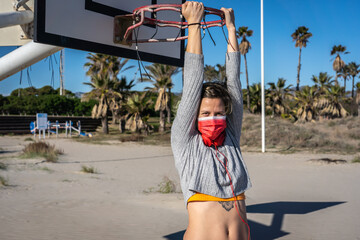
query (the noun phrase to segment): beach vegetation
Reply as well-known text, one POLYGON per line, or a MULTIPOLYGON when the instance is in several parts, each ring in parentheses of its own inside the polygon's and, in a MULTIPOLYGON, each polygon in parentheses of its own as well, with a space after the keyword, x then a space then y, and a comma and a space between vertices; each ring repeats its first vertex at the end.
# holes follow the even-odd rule
POLYGON ((38 170, 44 171, 50 173, 56 172, 55 171, 45 166, 45 167, 38 168, 38 170))
POLYGON ((119 74, 135 66, 129 66, 125 67, 129 59, 124 59, 114 56, 103 54, 95 53, 97 54, 90 53, 86 58, 90 61, 83 65, 88 69, 86 73, 87 76, 90 76, 90 82, 85 82, 84 84, 89 86, 93 89, 91 91, 83 95, 82 101, 89 101, 90 99, 94 99, 98 101, 94 106, 91 114, 93 118, 101 118, 102 126, 103 133, 108 134, 108 112, 111 111, 114 115, 119 105, 117 104, 119 99, 122 99, 122 94, 115 88, 119 87, 119 82, 122 80, 118 78, 119 74))
POLYGON ((92 166, 88 166, 82 165, 81 168, 81 172, 86 173, 92 174, 96 174, 99 172, 92 166))
POLYGON ((348 67, 348 72, 349 74, 352 78, 352 83, 351 87, 352 91, 351 96, 353 99, 355 95, 354 96, 355 84, 355 78, 360 72, 360 65, 355 62, 351 62, 347 65, 348 67))
POLYGON ((159 131, 164 133, 166 125, 166 121, 171 124, 171 90, 173 86, 172 77, 177 74, 180 70, 180 68, 168 65, 156 63, 151 64, 153 65, 146 66, 147 72, 142 74, 142 76, 137 80, 140 82, 149 82, 154 85, 151 87, 147 87, 144 89, 158 94, 154 108, 160 114, 159 123, 159 131))
POLYGON ((58 159, 58 156, 63 154, 63 151, 55 148, 55 146, 43 141, 38 141, 27 144, 25 147, 22 151, 22 154, 19 156, 22 158, 35 158, 40 157, 45 158, 46 161, 55 163, 58 159))
POLYGON ((295 43, 295 47, 299 47, 299 55, 297 71, 297 78, 296 91, 298 91, 300 90, 299 85, 300 87, 300 80, 301 60, 301 53, 303 46, 304 48, 306 47, 310 37, 312 37, 312 33, 310 31, 309 33, 309 28, 307 28, 304 26, 299 26, 291 36, 293 40, 295 43))
POLYGON ((77 98, 74 94, 67 90, 67 94, 63 96, 59 96, 58 90, 54 90, 51 86, 44 86, 44 87, 37 89, 33 87, 16 89, 11 92, 10 96, 3 97, 3 98, 0 104, 0 112, 4 114, 9 114, 13 115, 17 114, 24 115, 34 115, 39 112, 45 112, 51 115, 66 115, 87 116, 91 116, 91 111, 96 101, 92 100, 88 102, 81 102, 80 98, 77 98), (53 89, 50 91, 42 91, 43 88, 53 89))
POLYGON ((292 85, 289 85, 285 87, 286 80, 283 78, 279 78, 277 83, 276 84, 272 82, 268 83, 270 85, 269 90, 268 92, 267 90, 266 103, 266 108, 271 110, 270 111, 272 112, 272 116, 276 115, 279 116, 290 113, 291 111, 290 107, 287 101, 287 100, 292 98, 292 96, 290 93, 290 89, 292 85))
POLYGON ((346 51, 346 46, 338 45, 334 45, 330 53, 331 56, 336 55, 336 56, 333 62, 333 69, 335 72, 335 85, 338 85, 338 80, 339 73, 345 66, 345 62, 342 60, 340 55, 345 54, 346 54, 350 53, 346 51))
POLYGON ((7 170, 7 165, 5 163, 1 162, 0 163, 0 170, 7 170))
POLYGON ((352 163, 360 163, 360 156, 356 156, 352 159, 352 163))
POLYGON ((150 193, 155 192, 164 194, 175 193, 176 191, 176 186, 175 182, 168 177, 169 176, 164 176, 162 180, 158 185, 157 187, 151 187, 146 190, 142 191, 145 193, 150 193))
POLYGON ((126 122, 125 129, 129 129, 131 132, 138 133, 144 132, 147 136, 151 129, 151 126, 148 124, 149 116, 147 113, 150 106, 153 102, 152 101, 148 96, 148 95, 147 91, 143 93, 133 93, 127 100, 125 107, 126 108, 128 113, 126 116, 126 122))
POLYGON ((28 137, 23 140, 25 141, 32 141, 30 142, 34 141, 34 138, 30 137, 28 137))
POLYGON ((7 179, 4 177, 0 175, 0 187, 7 186, 8 186, 8 179, 7 179))
MULTIPOLYGON (((247 39, 253 35, 253 30, 248 29, 248 27, 246 26, 240 26, 236 32, 238 38, 241 38, 241 43, 240 41, 239 48, 240 52, 244 57, 245 72, 246 80, 247 102, 246 100, 247 106, 247 110, 250 111, 250 98, 251 94, 250 90, 248 73, 247 62, 246 54, 248 53, 251 48, 251 43, 247 39)), ((241 64, 240 67, 241 69, 241 64)))
POLYGON ((172 193, 176 192, 176 185, 169 177, 165 176, 164 175, 162 182, 158 185, 159 189, 158 192, 165 194, 172 193))

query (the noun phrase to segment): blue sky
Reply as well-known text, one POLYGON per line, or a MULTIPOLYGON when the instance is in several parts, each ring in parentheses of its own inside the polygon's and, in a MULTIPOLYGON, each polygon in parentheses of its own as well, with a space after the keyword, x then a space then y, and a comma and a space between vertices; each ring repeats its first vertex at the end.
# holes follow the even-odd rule
MULTIPOLYGON (((305 25, 313 35, 308 45, 302 52, 302 65, 300 79, 300 85, 312 85, 311 77, 322 72, 327 72, 333 76, 332 63, 330 53, 332 46, 340 44, 345 45, 350 53, 342 57, 346 63, 353 61, 360 63, 360 46, 359 42, 360 36, 359 26, 360 22, 360 1, 356 0, 264 0, 265 78, 265 83, 276 82, 279 77, 285 78, 288 84, 296 85, 296 79, 299 49, 294 47, 291 36, 297 27, 305 25)), ((234 8, 237 27, 247 26, 255 32, 248 40, 252 43, 252 48, 247 55, 249 78, 250 84, 260 82, 260 0, 232 0, 212 1, 204 1, 205 6, 216 8, 229 7, 234 8)), ((83 66, 86 61, 87 52, 70 49, 65 49, 65 88, 75 92, 86 92, 90 89, 82 83, 90 80, 85 75, 86 70, 83 66)), ((203 48, 205 59, 205 64, 214 65, 218 63, 223 64, 225 59, 226 43, 221 28, 210 28, 211 33, 216 43, 215 47, 207 33, 203 41, 203 48)), ((38 88, 51 83, 51 70, 49 70, 49 61, 42 61, 31 67, 30 74, 32 85, 38 88)), ((24 69, 21 86, 19 73, 0 82, 0 94, 7 95, 13 90, 20 87, 24 88, 29 86, 26 71, 24 69)), ((181 73, 173 78, 174 86, 173 92, 181 92, 181 73)), ((13 50, 17 47, 0 47, 0 58, 13 50)), ((59 87, 58 65, 54 61, 55 69, 55 88, 59 87)), ((136 68, 124 73, 129 80, 133 79, 136 68)), ((141 90, 149 83, 138 83, 134 89, 141 90)), ((245 77, 243 73, 240 80, 245 88, 245 77)), ((137 66, 137 62, 132 60, 129 64, 137 66)), ((347 90, 350 90, 350 81, 347 81, 347 90)), ((241 71, 245 73, 242 59, 241 71)), ((59 59, 59 54, 55 54, 55 58, 59 59)), ((344 85, 341 79, 340 84, 344 85)), ((357 77, 356 82, 360 81, 357 77)))

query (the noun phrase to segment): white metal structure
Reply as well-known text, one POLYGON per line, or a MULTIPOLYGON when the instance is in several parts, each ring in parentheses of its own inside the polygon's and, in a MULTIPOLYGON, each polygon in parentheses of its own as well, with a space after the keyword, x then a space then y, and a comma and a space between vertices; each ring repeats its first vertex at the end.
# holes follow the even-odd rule
POLYGON ((26 35, 26 30, 32 30, 32 22, 34 17, 33 13, 34 7, 34 0, 0 0, 0 46, 20 46, 26 44, 32 40, 26 35))
POLYGON ((30 10, 24 10, 26 11, 10 12, 4 13, 0 13, 0 28, 8 27, 13 26, 27 24, 32 22, 33 21, 34 15, 32 11, 30 10))
POLYGON ((63 48, 55 46, 31 42, 19 48, 0 58, 0 81, 14 74, 47 57, 57 52, 63 48))
POLYGON ((263 0, 261 0, 261 112, 262 118, 261 116, 262 122, 262 152, 265 152, 265 93, 264 74, 264 26, 263 7, 263 0))
POLYGON ((33 11, 34 7, 34 0, 0 0, 0 46, 12 46, 25 45, 0 58, 0 81, 20 71, 41 60, 62 49, 62 47, 48 45, 35 43, 28 39, 28 36, 32 29, 32 24, 34 17, 33 11), (27 30, 31 30, 28 33, 27 30))
MULTIPOLYGON (((172 4, 180 4, 185 0, 76 0, 37 0, 35 3, 35 26, 34 41, 41 43, 88 51, 113 55, 134 59, 138 58, 135 44, 129 46, 113 43, 114 28, 114 16, 129 14, 138 7, 146 5, 167 3, 172 4)), ((184 41, 177 42, 147 43, 139 44, 138 47, 141 60, 179 66, 183 66, 184 52, 184 41)), ((180 30, 176 28, 166 27, 157 29, 153 26, 144 25, 140 27, 138 34, 138 38, 150 39, 156 32, 156 37, 161 38, 175 37, 179 34, 180 30)), ((172 21, 181 21, 180 13, 169 11, 158 12, 155 17, 172 21)), ((151 12, 147 16, 151 17, 151 12)), ((181 32, 180 37, 185 31, 181 32)))

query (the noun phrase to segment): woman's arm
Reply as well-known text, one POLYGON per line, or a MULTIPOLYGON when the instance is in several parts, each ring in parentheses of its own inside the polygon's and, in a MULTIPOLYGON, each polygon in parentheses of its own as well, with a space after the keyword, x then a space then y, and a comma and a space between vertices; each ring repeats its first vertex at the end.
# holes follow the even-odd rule
POLYGON ((228 32, 228 41, 227 52, 237 52, 239 51, 238 40, 237 42, 236 32, 235 21, 234 12, 232 8, 227 9, 225 8, 221 8, 221 11, 223 11, 225 16, 226 25, 228 32))
POLYGON ((188 38, 186 51, 190 53, 201 54, 203 54, 202 53, 201 30, 200 25, 204 12, 204 8, 203 3, 197 2, 185 2, 182 6, 182 14, 185 18, 189 24, 188 29, 188 38))
POLYGON ((182 14, 190 25, 188 29, 188 38, 187 47, 185 55, 184 72, 184 83, 181 101, 177 111, 177 114, 172 127, 171 138, 174 154, 181 152, 185 146, 186 147, 188 142, 197 132, 195 124, 196 122, 198 108, 200 103, 202 83, 203 82, 204 62, 202 52, 201 36, 200 25, 192 23, 200 23, 204 12, 204 8, 202 3, 194 2, 187 2, 182 5, 182 14))
POLYGON ((229 130, 233 133, 237 140, 240 141, 241 129, 242 125, 243 109, 243 101, 241 84, 240 79, 240 55, 238 43, 236 35, 236 31, 235 22, 234 12, 231 8, 229 9, 221 8, 225 15, 226 24, 228 31, 228 42, 226 58, 226 64, 227 86, 228 90, 231 96, 232 102, 232 113, 227 117, 228 121, 228 126, 229 130))

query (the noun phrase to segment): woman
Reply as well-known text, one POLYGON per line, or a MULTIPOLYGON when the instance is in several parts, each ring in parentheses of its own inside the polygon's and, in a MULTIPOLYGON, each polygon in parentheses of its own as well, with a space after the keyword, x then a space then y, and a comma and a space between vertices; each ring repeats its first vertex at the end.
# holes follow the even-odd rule
POLYGON ((227 87, 212 83, 203 84, 204 65, 203 61, 200 23, 203 18, 204 8, 203 3, 193 2, 185 2, 182 7, 182 13, 189 25, 188 30, 188 41, 185 56, 183 94, 172 129, 171 141, 176 167, 179 173, 181 185, 189 216, 189 224, 184 236, 184 240, 194 240, 251 239, 247 223, 244 191, 251 187, 249 176, 241 155, 239 144, 241 131, 243 107, 239 68, 240 56, 236 35, 233 10, 223 8, 229 39, 226 56, 227 87))

